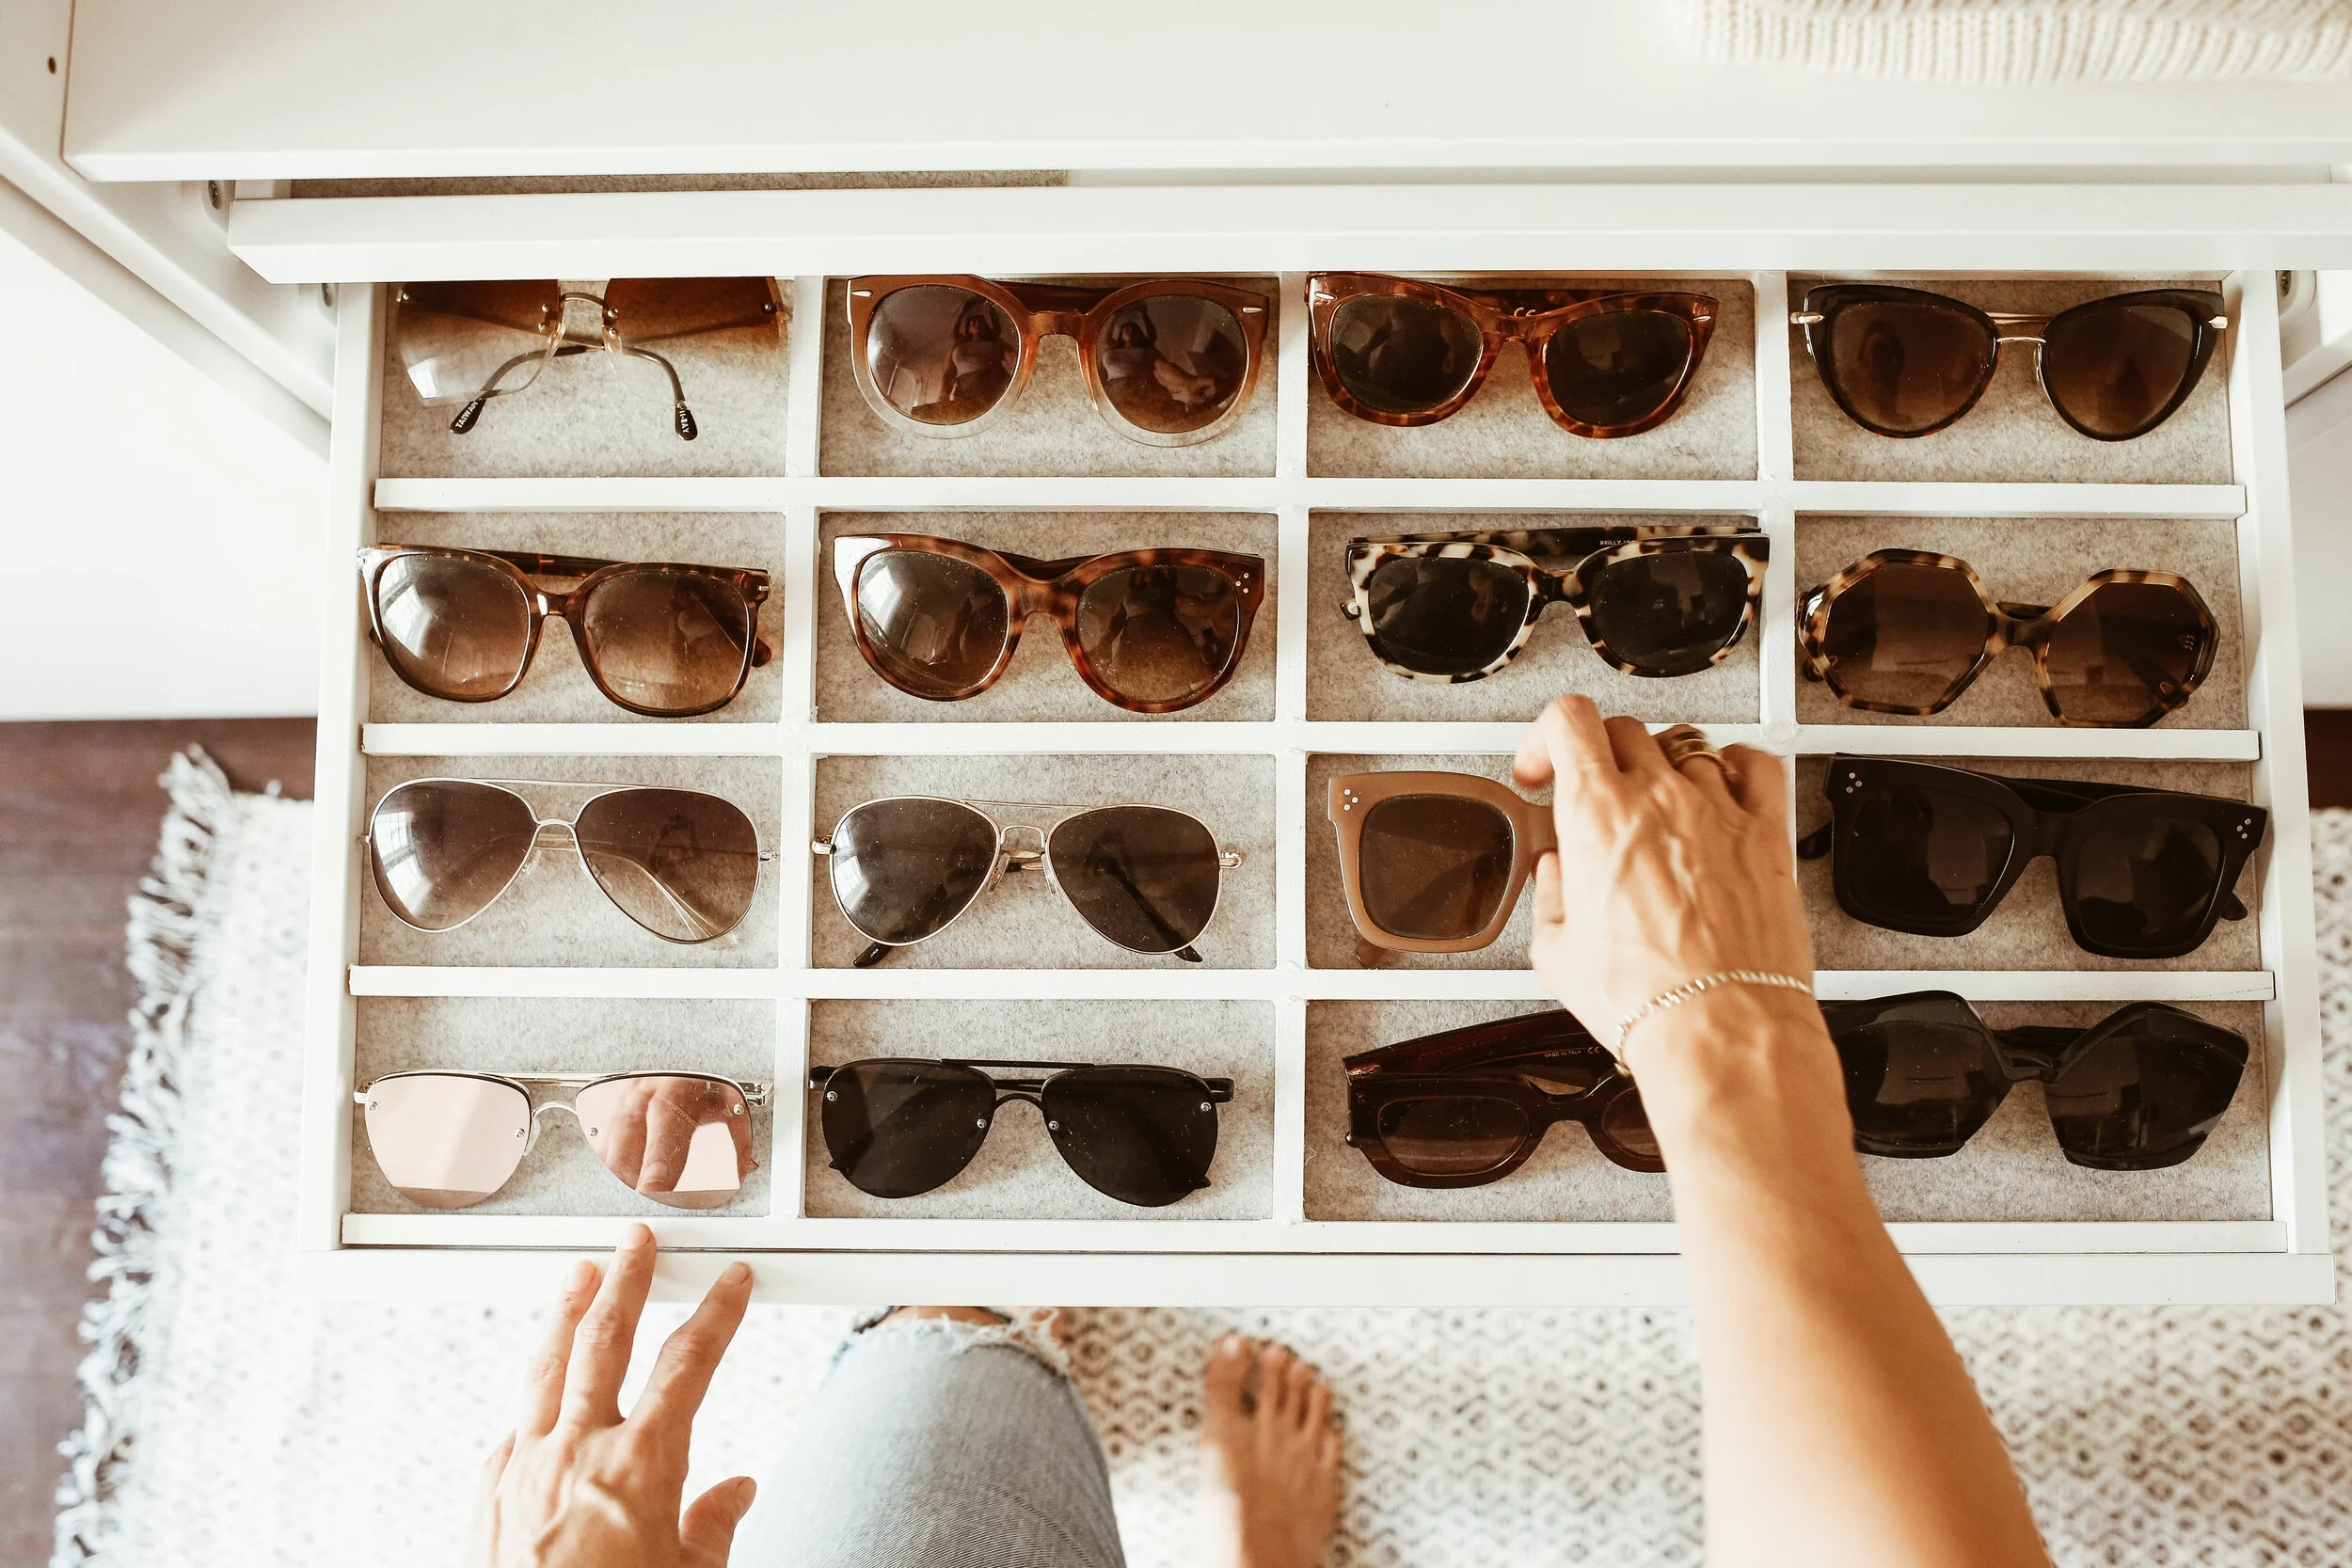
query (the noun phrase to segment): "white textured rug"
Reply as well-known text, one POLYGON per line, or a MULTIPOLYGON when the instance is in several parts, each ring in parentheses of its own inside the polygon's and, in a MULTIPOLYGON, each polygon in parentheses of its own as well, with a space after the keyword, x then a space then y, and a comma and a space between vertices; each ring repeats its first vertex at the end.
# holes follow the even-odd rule
MULTIPOLYGON (((58 1562, 170 1568, 415 1567, 454 1560, 478 1459, 510 1416, 516 1370, 537 1323, 529 1311, 308 1305, 292 1288, 284 1252, 291 1218, 310 808, 226 791, 215 773, 180 765, 159 871, 133 927, 150 1021, 127 1080, 100 1263, 113 1290, 91 1312, 90 1415, 62 1501, 58 1562)), ((1232 1323, 1295 1344, 1333 1378, 1348 1421, 1352 1495, 1333 1560, 1352 1564, 1691 1563, 1700 1559, 1697 1381, 1683 1314, 1622 1310, 1192 1312, 1116 1310, 1076 1314, 1075 1363, 1108 1445, 1131 1557, 1139 1567, 1184 1557, 1195 1370, 1213 1338, 1232 1323)), ((2352 1315, 2313 1310, 1969 1309, 1950 1321, 2015 1453, 2060 1564, 2352 1563, 2352 1315)), ((844 1312, 755 1308, 697 1429, 696 1485, 758 1463, 820 1369, 844 1312)), ((2338 1256, 2352 1208, 2352 816, 2335 814, 2317 826, 2338 1256)), ((649 1315, 650 1343, 678 1317, 675 1310, 649 1315)))

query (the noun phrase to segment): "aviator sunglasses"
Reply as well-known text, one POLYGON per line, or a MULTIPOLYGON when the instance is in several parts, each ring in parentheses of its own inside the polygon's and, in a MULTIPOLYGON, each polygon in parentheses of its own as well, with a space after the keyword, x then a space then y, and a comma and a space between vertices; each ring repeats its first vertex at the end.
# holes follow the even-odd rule
POLYGON ((704 1074, 646 1070, 602 1075, 493 1074, 429 1069, 388 1074, 358 1088, 353 1101, 362 1108, 369 1144, 387 1181, 412 1202, 439 1210, 481 1204, 501 1189, 538 1142, 542 1117, 556 1111, 571 1115, 605 1168, 634 1192, 668 1207, 691 1209, 718 1208, 738 1196, 744 1178, 755 1167, 748 1106, 768 1103, 767 1085, 704 1074), (571 1099, 532 1104, 533 1090, 571 1090, 571 1099))
POLYGON ((1915 438, 1944 429, 1965 414, 1990 386, 2004 344, 2033 343, 2037 379, 2055 410, 2074 430, 2095 440, 2118 441, 2144 435, 2169 418, 2194 390, 2229 325, 2222 294, 2205 290, 2153 290, 2108 296, 2051 315, 1988 312, 1951 297, 1915 289, 1883 285, 1828 284, 1809 288, 1789 322, 1802 327, 1807 350, 1831 398, 1858 424, 1881 436, 1915 438))
POLYGON ((1004 1105, 1023 1101, 1036 1107, 1065 1163, 1089 1186, 1120 1202, 1142 1207, 1163 1207, 1206 1187, 1219 1132, 1216 1106, 1232 1101, 1232 1082, 1153 1066, 1099 1066, 1051 1062, 882 1058, 810 1070, 809 1087, 822 1096, 818 1117, 833 1167, 859 1190, 882 1198, 909 1198, 946 1184, 971 1164, 1004 1105), (1019 1077, 993 1077, 989 1070, 1023 1069, 1019 1077))
POLYGON ((1837 756, 1828 769, 1826 786, 1834 819, 1798 844, 1800 859, 1832 855, 1836 901, 1850 916, 1883 928, 1935 937, 1963 936, 1982 925, 2035 857, 2054 857, 2061 904, 2072 937, 2085 951, 2119 958, 2161 958, 2189 952, 2207 940, 2218 919, 2243 920, 2249 911, 2232 890, 2266 829, 2267 812, 2243 801, 2166 790, 2080 781, 2007 778, 1899 759, 1837 756))
POLYGON ((657 717, 685 717, 714 711, 739 695, 751 669, 767 664, 772 652, 757 635, 758 607, 767 599, 771 580, 764 571, 674 563, 643 563, 524 552, 384 544, 359 549, 358 562, 369 610, 371 634, 394 673, 413 689, 452 702, 489 702, 517 689, 535 657, 545 624, 552 616, 567 624, 584 670, 601 693, 628 711, 657 717), (534 578, 574 581, 568 593, 550 593, 533 584, 534 578))
POLYGON ((1203 962, 1191 944, 1211 923, 1220 896, 1222 872, 1243 863, 1241 852, 1221 850, 1207 826, 1187 813, 1151 805, 1078 806, 1023 801, 970 800, 904 795, 867 801, 846 813, 813 851, 828 860, 830 884, 843 917, 871 943, 852 963, 868 968, 896 949, 928 940, 955 923, 1001 875, 1041 870, 1089 927, 1107 941, 1130 951, 1203 962), (982 805, 1050 814, 1050 829, 1026 822, 999 823, 982 805), (1036 844, 1014 847, 1015 835, 1028 835, 1036 844))
POLYGON ((1671 535, 1641 528, 1599 527, 1359 538, 1348 542, 1347 560, 1352 596, 1343 612, 1360 626, 1372 652, 1391 672, 1409 679, 1450 684, 1472 682, 1502 672, 1526 646, 1541 615, 1555 602, 1570 606, 1596 656, 1630 675, 1662 677, 1696 673, 1726 658, 1757 614, 1769 547, 1763 533, 1735 529, 1677 531, 1671 535))
POLYGON ((460 436, 475 427, 490 399, 526 390, 551 360, 599 352, 614 375, 632 389, 670 403, 673 428, 681 440, 693 441, 700 433, 675 363, 648 345, 731 332, 745 347, 781 351, 785 315, 780 293, 773 278, 612 279, 601 294, 565 290, 555 280, 412 282, 396 287, 390 334, 410 384, 427 405, 460 404, 448 428, 460 436), (567 307, 576 302, 596 311, 596 326, 575 330, 565 325, 567 307))
POLYGON ((1013 407, 1033 374, 1043 338, 1059 334, 1076 340, 1083 382, 1099 415, 1116 433, 1142 444, 1174 447, 1202 442, 1222 434, 1247 406, 1261 367, 1270 298, 1250 291, 1200 279, 1152 279, 1109 289, 995 281, 965 274, 853 277, 847 288, 852 371, 865 401, 886 424, 910 434, 946 438, 979 434, 1013 407))
POLYGON ((874 672, 896 689, 930 701, 961 701, 988 690, 1010 664, 1028 617, 1043 613, 1058 624, 1071 662, 1090 689, 1116 706, 1147 714, 1178 711, 1213 697, 1238 669, 1264 588, 1264 562, 1256 556, 1162 547, 1043 562, 939 537, 900 534, 838 536, 834 543, 834 574, 859 650, 874 672))
POLYGON ((612 902, 643 928, 670 942, 693 943, 715 940, 735 928, 750 911, 762 860, 753 822, 739 807, 716 796, 691 790, 559 781, 430 778, 405 782, 384 794, 372 812, 364 841, 375 887, 391 914, 415 929, 437 932, 456 928, 481 914, 516 881, 546 831, 566 834, 584 869, 612 902), (543 817, 520 791, 592 791, 572 817, 543 817))

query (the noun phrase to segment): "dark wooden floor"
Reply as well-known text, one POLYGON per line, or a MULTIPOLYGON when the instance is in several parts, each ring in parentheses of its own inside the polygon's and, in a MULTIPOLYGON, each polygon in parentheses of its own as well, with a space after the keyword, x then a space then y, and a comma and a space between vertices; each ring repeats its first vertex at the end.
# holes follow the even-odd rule
MULTIPOLYGON (((39 1568, 51 1552, 51 1493, 62 1466, 54 1446, 81 1421, 72 1370, 81 1354, 75 1332, 108 1114, 127 1041, 132 985, 123 964, 125 900, 150 862, 166 800, 155 782, 171 752, 193 742, 205 746, 243 788, 279 779, 291 795, 310 795, 314 727, 309 721, 222 721, 183 722, 0 724, 0 1568, 39 1568)), ((2352 710, 2311 713, 2307 728, 2313 804, 2352 807, 2352 710)))
POLYGON ((125 901, 151 860, 167 800, 156 781, 172 751, 199 742, 245 789, 280 780, 289 794, 310 794, 314 725, 310 720, 0 724, 0 1568, 36 1568, 51 1555, 51 1493, 63 1467, 55 1446, 82 1420, 73 1370, 82 1352, 76 1333, 108 1115, 130 1035, 126 1020, 134 990, 124 964, 125 901))

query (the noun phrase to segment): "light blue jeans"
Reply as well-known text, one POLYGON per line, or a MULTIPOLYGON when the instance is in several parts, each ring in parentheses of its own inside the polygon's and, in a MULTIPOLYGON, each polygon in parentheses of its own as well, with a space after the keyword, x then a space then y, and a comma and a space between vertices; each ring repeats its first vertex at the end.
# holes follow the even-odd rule
POLYGON ((931 1318, 864 1326, 843 1346, 739 1528, 731 1560, 736 1568, 1123 1568, 1104 1455, 1082 1399, 1041 1326, 987 1327, 931 1318))

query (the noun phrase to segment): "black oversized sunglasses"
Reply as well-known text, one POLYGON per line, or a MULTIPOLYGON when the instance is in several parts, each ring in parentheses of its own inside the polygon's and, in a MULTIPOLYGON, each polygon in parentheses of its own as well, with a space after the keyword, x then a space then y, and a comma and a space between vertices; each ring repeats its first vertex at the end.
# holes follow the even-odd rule
POLYGON ((934 1190, 961 1173, 977 1154, 1002 1105, 1025 1101, 1038 1108, 1064 1162, 1089 1185, 1120 1202, 1145 1207, 1167 1206, 1206 1186, 1217 1142, 1216 1105, 1232 1100, 1232 1082, 1155 1066, 1111 1066, 1023 1061, 881 1058, 810 1069, 808 1085, 821 1096, 819 1122, 834 1169, 860 1190, 883 1198, 905 1198, 934 1190), (1022 1069, 1021 1077, 996 1078, 984 1069, 1022 1069))
POLYGON ((2082 781, 2007 778, 1907 760, 1838 756, 1828 769, 1826 786, 1834 819, 1798 844, 1804 860, 1832 854, 1835 895, 1845 912, 1870 925, 1915 934, 1953 938, 1973 931, 1990 915, 2033 858, 2052 856, 2070 933, 2084 950, 2111 958, 2159 958, 2188 953, 2205 941, 2219 919, 2242 920, 2249 911, 2232 890, 2266 829, 2267 812, 2244 801, 2151 788, 2082 781))
POLYGON ((1992 1030, 1963 997, 1949 991, 1923 991, 1872 1000, 1824 1004, 1821 1010, 1841 1059, 1857 1149, 1884 1157, 1923 1158, 1953 1155, 1994 1116, 2016 1082, 2039 1081, 2059 1149, 2073 1164, 2110 1171, 2145 1171, 2179 1164, 2195 1154, 2230 1104, 2251 1053, 2244 1036, 2154 1001, 2131 1004, 2090 1028, 2037 1026, 1992 1030))

